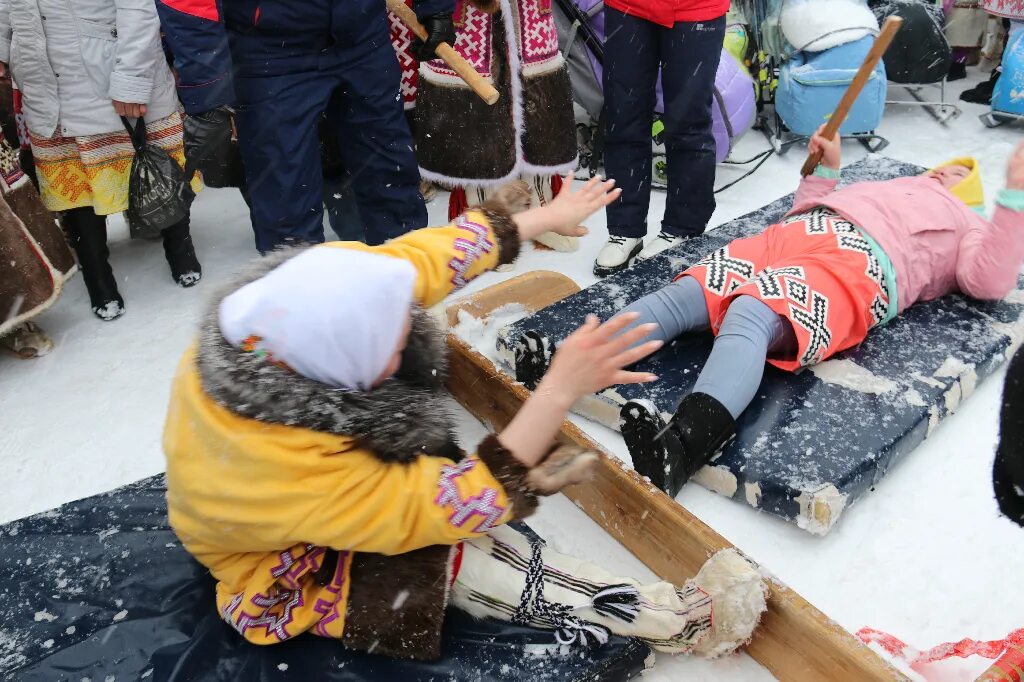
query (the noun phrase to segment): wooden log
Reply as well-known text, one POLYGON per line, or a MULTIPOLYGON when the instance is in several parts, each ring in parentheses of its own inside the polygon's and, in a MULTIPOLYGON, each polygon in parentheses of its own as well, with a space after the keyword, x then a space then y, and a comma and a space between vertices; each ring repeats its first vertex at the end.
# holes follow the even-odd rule
MULTIPOLYGON (((593 481, 567 490, 565 494, 610 534, 661 578, 679 585, 695 574, 712 553, 732 545, 690 512, 624 466, 570 421, 564 422, 559 439, 595 450, 603 458, 593 481)), ((771 593, 768 610, 747 651, 778 678, 785 681, 829 680, 859 682, 907 679, 876 654, 792 590, 776 580, 770 580, 771 593)), ((506 425, 529 395, 529 391, 511 377, 496 370, 492 363, 461 339, 449 333, 450 366, 449 391, 470 412, 496 432, 506 425)), ((513 301, 535 311, 578 290, 574 282, 557 273, 532 272, 451 304, 448 309, 448 320, 455 321, 461 308, 479 317, 513 301)))

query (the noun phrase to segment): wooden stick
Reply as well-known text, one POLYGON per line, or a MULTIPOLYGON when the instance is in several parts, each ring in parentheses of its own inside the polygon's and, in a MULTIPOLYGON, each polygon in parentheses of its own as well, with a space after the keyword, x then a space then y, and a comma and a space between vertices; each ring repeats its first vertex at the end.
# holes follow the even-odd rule
MULTIPOLYGON (((890 16, 885 20, 880 33, 849 86, 828 121, 822 134, 824 138, 830 140, 834 138, 860 93, 868 81, 875 67, 889 46, 895 35, 900 28, 903 20, 895 16, 890 16)), ((813 172, 821 160, 823 151, 809 154, 801 170, 801 175, 805 177, 813 172)))
MULTIPOLYGON (((601 463, 592 482, 563 491, 580 508, 661 578, 679 584, 696 574, 711 553, 732 545, 690 512, 610 456, 605 455, 602 448, 568 420, 563 425, 559 439, 601 453, 601 463)), ((782 681, 827 680, 837 682, 907 682, 905 678, 866 646, 781 582, 771 579, 768 611, 746 651, 782 681)), ((529 396, 529 391, 511 377, 495 370, 492 363, 454 334, 447 335, 451 366, 447 385, 454 398, 494 431, 504 428, 529 396)), ((480 318, 513 301, 534 312, 579 290, 573 281, 558 273, 539 271, 520 276, 451 303, 447 308, 448 320, 455 321, 460 308, 480 318)))
MULTIPOLYGON (((489 83, 464 59, 446 42, 441 42, 436 49, 436 55, 440 58, 459 75, 462 80, 488 105, 492 105, 499 100, 499 92, 489 83)), ((426 40, 428 36, 426 29, 420 24, 414 12, 401 0, 386 0, 387 8, 401 20, 421 40, 426 40)))

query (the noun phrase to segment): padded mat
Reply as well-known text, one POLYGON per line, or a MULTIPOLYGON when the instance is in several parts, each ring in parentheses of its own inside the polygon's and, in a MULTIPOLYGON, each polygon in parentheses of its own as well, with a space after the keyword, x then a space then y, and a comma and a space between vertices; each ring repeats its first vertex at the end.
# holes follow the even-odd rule
POLYGON ((214 584, 208 573, 183 550, 167 524, 165 501, 166 485, 162 475, 0 527, 0 575, 4 576, 0 597, 0 679, 20 681, 194 681, 198 680, 372 682, 385 680, 475 682, 539 680, 598 682, 629 679, 643 669, 650 650, 638 641, 615 638, 597 650, 556 650, 552 632, 475 619, 453 609, 446 618, 442 660, 431 663, 409 662, 347 651, 336 641, 309 635, 266 648, 249 644, 217 616, 214 604, 214 584))
MULTIPOLYGON (((1001 302, 981 303, 957 295, 917 305, 883 328, 874 330, 863 344, 812 369, 795 375, 768 368, 760 392, 739 421, 739 436, 694 480, 718 492, 791 521, 815 534, 826 534, 849 505, 871 488, 898 459, 919 446, 977 385, 1005 362, 1009 348, 1024 335, 1024 292, 1019 289, 1001 302)), ((545 368, 553 347, 576 327, 586 312, 606 320, 628 304, 664 285, 689 265, 736 238, 752 235, 780 219, 792 206, 792 194, 586 289, 500 331, 497 349, 517 370, 517 379, 529 385, 545 368)), ((711 349, 711 334, 685 335, 637 366, 662 378, 654 385, 615 387, 578 406, 578 412, 617 429, 618 408, 628 400, 649 400, 667 417, 691 389, 711 349)), ((880 180, 923 172, 922 168, 877 156, 844 168, 843 181, 880 180)))

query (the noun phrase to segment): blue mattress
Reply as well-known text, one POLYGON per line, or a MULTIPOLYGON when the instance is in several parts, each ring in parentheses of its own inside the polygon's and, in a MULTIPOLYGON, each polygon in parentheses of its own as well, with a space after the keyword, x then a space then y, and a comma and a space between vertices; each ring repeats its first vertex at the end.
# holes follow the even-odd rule
MULTIPOLYGON (((1024 335, 1024 291, 1019 290, 1001 302, 981 303, 957 295, 914 306, 888 325, 873 331, 865 343, 813 369, 795 375, 769 368, 756 399, 739 420, 739 436, 694 480, 716 491, 793 522, 815 534, 827 534, 847 507, 879 481, 894 463, 921 444, 941 420, 952 414, 978 383, 993 373, 1005 360, 1013 339, 1024 335)), ((689 265, 733 239, 751 235, 778 221, 793 203, 792 194, 592 286, 501 331, 498 349, 511 358, 518 352, 518 380, 528 384, 545 368, 551 349, 574 328, 585 312, 607 319, 633 301, 661 287, 689 265)), ((617 428, 617 408, 629 400, 648 400, 667 417, 692 387, 712 345, 710 334, 685 335, 640 364, 639 368, 662 377, 655 385, 616 387, 579 406, 580 413, 617 428)), ((886 179, 923 172, 919 167, 878 156, 851 165, 843 171, 844 182, 886 179)))

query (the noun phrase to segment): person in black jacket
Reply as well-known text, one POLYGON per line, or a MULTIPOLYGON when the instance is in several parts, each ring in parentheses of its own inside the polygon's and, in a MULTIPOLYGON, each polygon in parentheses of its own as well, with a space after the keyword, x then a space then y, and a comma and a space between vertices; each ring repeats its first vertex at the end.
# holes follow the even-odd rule
MULTIPOLYGON (((201 170, 204 156, 218 146, 208 141, 225 139, 234 108, 257 248, 263 254, 283 244, 323 242, 322 172, 317 127, 323 114, 339 140, 339 152, 350 176, 368 244, 376 244, 426 225, 427 215, 420 189, 418 169, 400 95, 400 71, 390 40, 385 3, 381 0, 306 0, 300 3, 276 0, 157 0, 165 36, 175 56, 180 95, 188 116, 189 151, 201 170)), ((415 5, 416 14, 430 33, 419 49, 428 57, 441 41, 454 42, 452 22, 453 0, 422 0, 415 5)))

